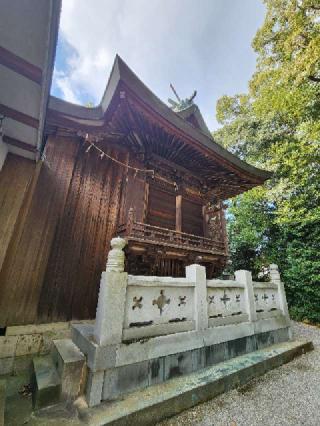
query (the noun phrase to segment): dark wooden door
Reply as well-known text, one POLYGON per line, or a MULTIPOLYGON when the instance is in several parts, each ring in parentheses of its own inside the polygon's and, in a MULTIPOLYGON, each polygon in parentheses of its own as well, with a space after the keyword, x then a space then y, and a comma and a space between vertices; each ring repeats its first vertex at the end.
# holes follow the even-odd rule
POLYGON ((175 229, 176 211, 176 198, 174 194, 161 190, 154 186, 150 186, 149 193, 148 206, 147 223, 151 225, 156 226, 162 227, 168 229, 175 229))
POLYGON ((204 236, 203 228, 203 224, 202 205, 189 200, 182 198, 182 232, 193 234, 199 236, 204 236))

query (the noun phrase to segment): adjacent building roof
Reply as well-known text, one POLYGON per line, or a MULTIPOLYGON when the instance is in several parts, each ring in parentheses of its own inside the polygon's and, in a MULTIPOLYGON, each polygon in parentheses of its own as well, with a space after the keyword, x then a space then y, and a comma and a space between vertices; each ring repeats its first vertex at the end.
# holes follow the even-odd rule
POLYGON ((3 142, 9 152, 32 159, 38 159, 42 146, 42 138, 53 69, 59 23, 61 0, 33 0, 32 2, 24 1, 1 1, 0 16, 0 114, 6 117, 3 121, 3 142))

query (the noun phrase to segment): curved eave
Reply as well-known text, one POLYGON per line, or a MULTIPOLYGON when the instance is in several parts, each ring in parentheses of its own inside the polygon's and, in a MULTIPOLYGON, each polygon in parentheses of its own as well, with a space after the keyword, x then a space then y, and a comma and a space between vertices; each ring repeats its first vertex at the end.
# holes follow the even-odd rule
POLYGON ((94 108, 90 108, 70 103, 54 97, 50 97, 49 109, 71 122, 97 129, 103 126, 105 117, 120 83, 130 90, 142 103, 147 108, 167 122, 170 127, 174 127, 188 140, 196 146, 204 149, 227 167, 240 173, 246 175, 257 184, 262 183, 271 177, 271 173, 252 166, 241 160, 218 144, 208 135, 193 126, 178 114, 173 111, 163 102, 148 88, 144 84, 117 54, 104 94, 100 104, 94 108))

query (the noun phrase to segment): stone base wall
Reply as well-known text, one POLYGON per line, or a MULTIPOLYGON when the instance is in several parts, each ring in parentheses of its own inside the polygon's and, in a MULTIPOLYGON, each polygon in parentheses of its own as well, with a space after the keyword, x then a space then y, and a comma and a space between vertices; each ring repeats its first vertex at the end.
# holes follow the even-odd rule
MULTIPOLYGON (((71 334, 71 325, 80 321, 64 322, 42 324, 34 324, 22 326, 10 326, 6 328, 5 336, 0 336, 0 375, 16 374, 30 369, 33 357, 37 355, 45 355, 49 353, 51 349, 53 340, 65 338, 70 338, 71 334)), ((91 321, 84 321, 87 323, 91 321)))
POLYGON ((195 349, 188 351, 145 361, 116 368, 106 372, 102 395, 102 400, 113 400, 129 392, 152 385, 161 383, 173 378, 188 374, 213 365, 269 346, 273 344, 288 341, 290 337, 290 330, 288 326, 287 328, 266 332, 244 337, 213 345, 195 349))
POLYGON ((221 326, 201 331, 191 331, 155 337, 138 341, 102 346, 97 344, 94 337, 94 325, 84 324, 77 324, 72 327, 72 339, 75 344, 86 357, 88 372, 88 377, 86 385, 86 399, 89 406, 99 405, 102 400, 114 400, 131 391, 166 381, 174 377, 190 373, 247 353, 253 352, 273 344, 287 341, 292 338, 290 322, 284 315, 277 317, 251 322, 221 326))

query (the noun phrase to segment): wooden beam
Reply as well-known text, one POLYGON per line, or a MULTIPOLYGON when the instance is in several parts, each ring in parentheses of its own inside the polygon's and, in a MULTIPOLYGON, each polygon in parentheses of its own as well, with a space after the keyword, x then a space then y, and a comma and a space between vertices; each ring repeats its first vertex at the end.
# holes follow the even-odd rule
POLYGON ((176 198, 176 231, 182 231, 182 195, 177 195, 176 198))
POLYGON ((9 107, 5 105, 0 103, 0 113, 7 117, 31 127, 38 129, 39 125, 39 120, 31 116, 9 107))
POLYGON ((35 153, 37 152, 37 148, 27 143, 11 137, 6 135, 3 136, 3 141, 8 144, 22 149, 28 151, 35 153))
POLYGON ((0 46, 0 64, 29 79, 40 85, 42 81, 42 69, 27 61, 8 50, 0 46))

